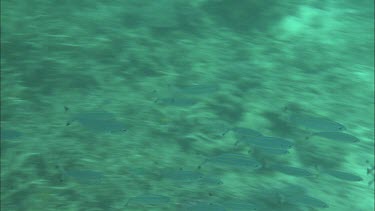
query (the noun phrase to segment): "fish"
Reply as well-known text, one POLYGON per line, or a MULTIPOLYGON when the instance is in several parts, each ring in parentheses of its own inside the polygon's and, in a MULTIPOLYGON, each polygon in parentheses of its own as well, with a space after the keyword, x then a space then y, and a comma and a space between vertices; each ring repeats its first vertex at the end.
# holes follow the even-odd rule
POLYGON ((327 132, 334 132, 343 131, 347 128, 343 125, 330 119, 324 117, 310 116, 312 115, 302 114, 292 114, 289 118, 289 120, 292 124, 316 131, 327 132))
POLYGON ((23 135, 22 134, 21 132, 15 130, 5 129, 0 128, 0 140, 11 140, 19 138, 19 137, 23 135))
POLYGON ((356 137, 346 133, 340 132, 315 132, 317 133, 313 133, 312 136, 317 136, 325 138, 330 140, 335 141, 346 143, 356 143, 361 141, 356 137))
POLYGON ((81 184, 95 184, 100 183, 102 182, 104 178, 104 174, 98 171, 90 170, 74 169, 70 169, 65 171, 63 171, 63 179, 66 178, 70 178, 77 182, 81 184))
POLYGON ((360 177, 351 173, 341 171, 333 170, 326 170, 323 172, 329 175, 342 180, 355 182, 362 181, 364 180, 360 177))
POLYGON ((214 135, 218 137, 223 136, 229 131, 230 126, 224 121, 219 121, 215 120, 217 121, 204 122, 200 125, 202 125, 202 132, 204 132, 206 134, 210 134, 214 135))
POLYGON ((212 94, 218 91, 219 90, 219 86, 215 84, 203 84, 201 85, 198 84, 194 85, 186 86, 178 88, 177 89, 176 93, 178 94, 195 95, 203 95, 212 94))
POLYGON ((306 206, 316 208, 329 208, 329 205, 325 202, 321 200, 310 196, 304 195, 295 195, 294 197, 288 198, 287 197, 287 202, 293 204, 305 205, 306 206))
POLYGON ((211 163, 223 166, 227 166, 244 169, 245 170, 255 170, 261 168, 261 164, 256 160, 255 159, 245 155, 239 154, 229 153, 225 153, 220 155, 209 158, 203 162, 200 166, 201 166, 206 163, 211 163))
POLYGON ((188 184, 195 183, 202 185, 220 185, 224 183, 219 179, 219 178, 202 174, 202 173, 197 171, 179 170, 166 170, 161 173, 162 178, 169 180, 174 182, 183 184, 188 183, 188 184))
POLYGON ((259 147, 255 147, 255 150, 259 152, 264 154, 275 155, 282 155, 289 154, 289 150, 288 149, 278 148, 259 147))
POLYGON ((161 176, 166 179, 179 182, 189 182, 196 181, 203 178, 203 174, 199 172, 195 171, 177 170, 167 170, 162 172, 161 176))
POLYGON ((199 183, 197 184, 204 185, 220 185, 224 184, 222 180, 220 178, 212 176, 205 176, 207 175, 204 176, 197 181, 199 183))
POLYGON ((231 129, 235 134, 236 139, 251 138, 263 136, 261 133, 252 129, 243 127, 235 127, 231 129))
POLYGON ((126 204, 126 206, 131 205, 131 206, 140 205, 153 205, 151 206, 160 205, 164 205, 170 202, 171 200, 169 197, 161 195, 153 194, 144 194, 129 198, 126 204))
POLYGON ((198 103, 198 101, 197 99, 182 97, 170 97, 166 98, 159 98, 154 101, 157 104, 161 105, 170 106, 183 107, 192 106, 198 103))
POLYGON ((294 143, 290 141, 282 138, 275 137, 259 136, 260 137, 249 138, 245 137, 237 140, 239 142, 244 142, 250 145, 257 146, 265 148, 271 148, 284 149, 288 149, 292 148, 293 144, 294 143))
POLYGON ((276 171, 293 176, 302 177, 310 177, 315 175, 311 172, 307 170, 300 168, 291 166, 283 165, 270 165, 270 167, 269 168, 276 171))
POLYGON ((227 210, 234 211, 254 211, 258 210, 258 206, 253 203, 248 202, 244 200, 240 200, 234 199, 236 200, 231 199, 233 200, 225 200, 222 204, 227 210))
POLYGON ((77 121, 78 122, 83 126, 91 131, 98 132, 107 132, 111 133, 118 132, 122 132, 126 131, 126 126, 115 118, 114 114, 110 113, 106 111, 92 111, 90 112, 85 112, 76 114, 71 118, 69 122, 70 123, 69 125, 73 122, 77 121))
POLYGON ((370 166, 372 167, 367 167, 366 172, 368 173, 366 174, 370 174, 374 172, 375 166, 370 166))
POLYGON ((227 209, 223 206, 219 204, 208 202, 194 202, 196 203, 191 203, 184 206, 183 210, 190 211, 227 211, 227 209))

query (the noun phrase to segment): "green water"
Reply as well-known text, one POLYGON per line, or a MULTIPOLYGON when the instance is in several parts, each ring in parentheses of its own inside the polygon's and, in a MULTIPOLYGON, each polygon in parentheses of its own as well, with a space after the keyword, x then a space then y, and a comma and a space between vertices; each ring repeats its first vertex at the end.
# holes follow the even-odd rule
POLYGON ((374 211, 374 51, 374 2, 367 0, 354 1, 312 0, 305 1, 251 0, 121 0, 114 1, 2 0, 1 5, 1 211, 46 211, 62 210, 67 211, 168 210, 226 210, 361 211, 374 211), (329 138, 319 136, 320 132, 329 132, 329 138), (261 138, 260 134, 274 138, 261 138))

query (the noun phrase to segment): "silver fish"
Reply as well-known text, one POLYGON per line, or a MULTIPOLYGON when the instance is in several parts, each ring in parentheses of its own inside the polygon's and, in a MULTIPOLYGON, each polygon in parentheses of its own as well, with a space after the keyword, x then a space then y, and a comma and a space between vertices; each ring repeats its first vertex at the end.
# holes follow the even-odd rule
POLYGON ((317 131, 331 131, 329 132, 336 131, 342 131, 346 129, 345 126, 339 123, 324 117, 310 116, 312 115, 302 114, 294 114, 290 116, 290 122, 295 125, 305 127, 305 128, 317 131))
POLYGON ((219 204, 208 202, 194 202, 196 203, 191 203, 184 206, 183 210, 190 211, 226 211, 227 209, 223 206, 219 204))
POLYGON ((253 170, 261 168, 261 164, 256 160, 255 159, 245 155, 239 154, 230 153, 227 153, 212 157, 208 159, 201 164, 201 166, 206 163, 211 163, 216 164, 222 166, 227 166, 244 169, 249 170, 253 170))
POLYGON ((126 129, 125 125, 121 122, 120 122, 115 118, 114 114, 104 111, 93 111, 89 112, 85 112, 76 114, 70 119, 69 124, 70 124, 75 121, 79 122, 81 125, 90 130, 96 132, 117 132, 126 131, 126 129))
POLYGON ((203 174, 199 172, 195 171, 176 170, 167 170, 162 172, 162 177, 173 181, 186 182, 196 181, 203 178, 203 174))
POLYGON ((136 196, 129 199, 127 202, 126 206, 130 205, 134 206, 135 205, 163 205, 170 202, 170 198, 166 196, 159 195, 153 194, 145 194, 137 196, 136 196))
POLYGON ((244 138, 237 140, 240 142, 244 142, 251 145, 267 148, 289 149, 293 146, 293 142, 290 141, 282 138, 274 137, 260 136, 258 137, 249 138, 245 137, 244 138))
POLYGON ((196 84, 198 85, 194 85, 182 87, 178 88, 178 89, 176 92, 179 94, 199 95, 202 95, 211 94, 219 90, 219 86, 215 84, 209 85, 200 85, 196 84))
POLYGON ((317 136, 325 138, 331 140, 340 142, 351 143, 355 143, 360 141, 359 139, 349 134, 341 132, 316 132, 318 133, 313 133, 312 136, 317 136))
POLYGON ((239 127, 235 127, 231 129, 235 134, 236 139, 251 138, 263 136, 260 132, 254 130, 249 128, 239 127))
POLYGON ((319 199, 305 195, 301 195, 303 196, 294 196, 293 198, 289 198, 288 202, 292 204, 296 204, 303 205, 315 208, 329 208, 329 205, 323 201, 319 199))
POLYGON ((93 184, 100 183, 104 178, 104 174, 98 171, 90 170, 83 170, 75 169, 71 169, 69 170, 63 171, 63 178, 70 178, 75 181, 81 184, 93 184))
POLYGON ((351 173, 344 172, 342 171, 331 170, 327 170, 323 172, 325 173, 336 178, 343 180, 355 182, 360 181, 364 180, 360 177, 351 173))
POLYGON ((307 170, 301 168, 289 166, 283 165, 271 165, 270 168, 271 169, 278 171, 282 173, 287 174, 292 176, 303 177, 307 177, 314 176, 314 174, 307 170))
POLYGON ((258 206, 253 203, 248 202, 244 200, 239 200, 235 199, 237 200, 225 200, 222 204, 225 208, 231 211, 253 211, 258 210, 258 206))

